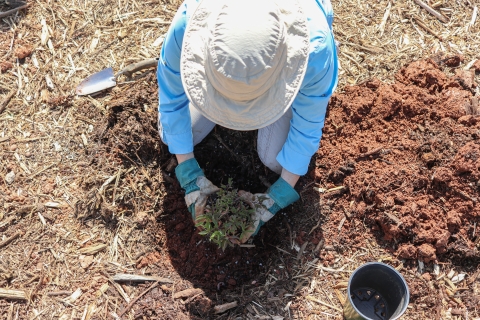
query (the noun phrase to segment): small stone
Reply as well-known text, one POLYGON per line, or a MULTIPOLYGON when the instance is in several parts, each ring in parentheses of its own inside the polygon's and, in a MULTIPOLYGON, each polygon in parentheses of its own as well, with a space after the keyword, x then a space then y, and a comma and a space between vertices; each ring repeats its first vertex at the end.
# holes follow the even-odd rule
POLYGON ((62 150, 62 149, 61 145, 57 142, 56 141, 52 144, 54 144, 54 150, 58 152, 62 150))
POLYGON ((42 190, 44 194, 49 194, 54 191, 55 187, 54 183, 47 183, 43 186, 42 190))
POLYGON ((432 153, 426 153, 422 154, 422 160, 427 164, 432 164, 436 159, 434 154, 432 153))
POLYGON ((0 72, 3 73, 4 73, 13 68, 13 64, 10 62, 7 61, 0 63, 0 72))
POLYGON ((451 278, 452 282, 455 283, 459 282, 464 280, 465 276, 465 274, 461 273, 451 278))
POLYGON ((94 257, 91 255, 80 255, 79 258, 81 267, 84 269, 86 269, 92 264, 94 257))
POLYGON ((15 144, 13 144, 9 146, 9 150, 11 151, 15 151, 17 149, 17 145, 15 144))
POLYGON ((10 171, 10 172, 6 174, 5 179, 5 180, 7 183, 8 184, 12 184, 14 182, 15 178, 15 173, 12 171, 10 171))
POLYGON ((25 46, 20 47, 15 50, 15 55, 16 55, 18 59, 23 59, 31 55, 31 54, 33 50, 31 46, 27 45, 25 46))
POLYGON ((430 273, 427 272, 422 274, 422 278, 423 278, 428 281, 430 281, 432 278, 430 274, 430 273))
POLYGON ((436 255, 436 251, 434 247, 430 244, 428 243, 424 243, 418 247, 418 259, 423 262, 426 263, 433 261, 437 259, 436 255))

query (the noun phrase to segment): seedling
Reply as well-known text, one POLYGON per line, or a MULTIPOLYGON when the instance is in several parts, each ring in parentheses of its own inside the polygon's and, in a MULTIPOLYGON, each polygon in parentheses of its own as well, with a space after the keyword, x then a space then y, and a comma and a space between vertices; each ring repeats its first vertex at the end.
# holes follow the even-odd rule
POLYGON ((196 227, 201 228, 200 235, 208 236, 210 241, 214 243, 224 250, 229 246, 233 246, 236 244, 240 244, 240 240, 245 233, 252 227, 253 220, 252 215, 255 209, 251 207, 238 196, 237 189, 232 189, 232 180, 229 179, 227 185, 222 185, 220 189, 215 195, 211 196, 205 209, 204 215, 199 216, 196 221, 196 227))

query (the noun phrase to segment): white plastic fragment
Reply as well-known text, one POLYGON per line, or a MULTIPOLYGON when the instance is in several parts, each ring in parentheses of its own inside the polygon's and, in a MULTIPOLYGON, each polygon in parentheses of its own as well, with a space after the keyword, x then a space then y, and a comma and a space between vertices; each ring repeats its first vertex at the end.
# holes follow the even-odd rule
POLYGON ((437 264, 434 264, 433 269, 435 275, 438 276, 439 276, 440 268, 441 267, 437 264))
POLYGON ((455 274, 455 272, 452 268, 449 273, 447 275, 448 278, 451 279, 452 279, 452 278, 455 274))
POLYGON ((62 150, 61 146, 58 142, 54 141, 56 142, 53 142, 54 146, 54 150, 58 152, 62 150))
POLYGON ((57 202, 47 202, 43 205, 46 207, 51 208, 60 208, 61 206, 61 204, 57 202))
POLYGON ((71 296, 66 298, 65 301, 69 303, 72 303, 76 301, 82 294, 82 290, 79 288, 74 292, 73 292, 71 296))
POLYGON ((15 178, 15 173, 12 171, 10 171, 10 172, 6 174, 5 179, 5 180, 7 183, 8 184, 12 184, 14 182, 15 178))
POLYGON ((41 22, 42 28, 41 33, 41 37, 40 37, 42 46, 43 45, 46 45, 49 39, 49 32, 47 24, 45 19, 42 19, 41 22))
POLYGON ((53 83, 53 82, 48 74, 46 74, 45 77, 46 82, 47 86, 48 87, 53 90, 55 87, 53 83))
POLYGON ((453 283, 455 283, 463 281, 465 277, 465 274, 461 273, 455 276, 451 279, 453 283))
POLYGON ((314 190, 318 192, 323 193, 328 190, 323 188, 317 187, 313 187, 314 190))
POLYGON ((157 38, 152 44, 153 47, 158 47, 162 45, 164 41, 164 36, 161 36, 157 38))
POLYGON ((83 132, 81 135, 81 138, 84 146, 87 146, 88 145, 88 141, 86 136, 83 132))
POLYGON ((418 260, 418 272, 421 274, 423 274, 424 270, 424 262, 420 260, 418 260))

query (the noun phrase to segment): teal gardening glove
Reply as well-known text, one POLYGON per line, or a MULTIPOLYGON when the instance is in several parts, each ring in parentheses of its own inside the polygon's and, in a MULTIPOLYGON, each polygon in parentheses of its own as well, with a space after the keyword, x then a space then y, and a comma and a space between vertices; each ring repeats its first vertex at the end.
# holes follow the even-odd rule
POLYGON ((207 200, 209 195, 215 193, 220 189, 206 178, 198 163, 195 158, 192 158, 183 162, 176 167, 175 172, 177 178, 181 186, 185 191, 185 201, 194 222, 203 214, 207 200))
POLYGON ((243 243, 247 241, 251 236, 255 236, 263 225, 275 215, 279 210, 284 208, 293 203, 299 199, 299 195, 291 185, 286 182, 283 178, 279 178, 267 191, 266 193, 260 194, 254 194, 244 191, 238 191, 239 196, 251 206, 255 211, 253 215, 253 224, 249 231, 245 232, 245 233, 240 240, 243 243))

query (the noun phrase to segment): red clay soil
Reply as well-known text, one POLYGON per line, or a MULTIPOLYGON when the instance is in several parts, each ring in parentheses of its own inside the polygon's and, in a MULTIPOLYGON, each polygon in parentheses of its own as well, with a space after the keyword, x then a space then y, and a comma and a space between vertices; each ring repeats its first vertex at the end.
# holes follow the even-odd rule
POLYGON ((332 98, 316 163, 316 169, 310 175, 325 189, 344 185, 344 189, 324 195, 322 199, 337 199, 329 223, 333 228, 323 227, 326 243, 348 245, 362 244, 362 235, 357 226, 361 222, 378 238, 390 244, 390 251, 400 258, 422 260, 426 262, 440 260, 444 257, 471 258, 479 262, 480 231, 476 228, 480 221, 479 193, 480 187, 480 108, 474 90, 473 71, 458 71, 454 77, 447 77, 432 59, 412 63, 397 73, 394 84, 387 84, 372 80, 357 86, 345 88, 345 92, 332 98), (342 236, 337 236, 337 227, 344 218, 342 236))

